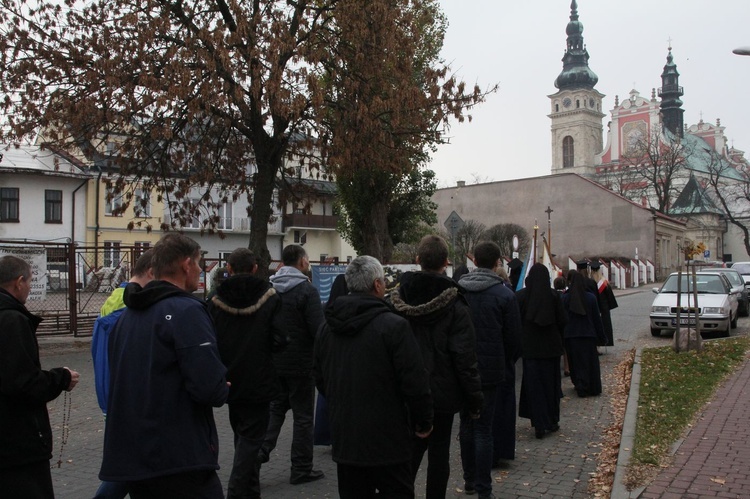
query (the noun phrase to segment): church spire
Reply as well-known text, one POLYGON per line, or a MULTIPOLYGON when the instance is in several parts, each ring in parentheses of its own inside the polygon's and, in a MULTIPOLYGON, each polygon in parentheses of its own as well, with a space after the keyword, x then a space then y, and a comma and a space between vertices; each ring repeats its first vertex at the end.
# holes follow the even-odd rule
POLYGON ((567 49, 562 59, 563 65, 563 70, 557 78, 554 85, 560 90, 569 89, 593 89, 598 81, 598 77, 588 66, 589 55, 584 44, 583 34, 583 24, 579 21, 578 8, 576 0, 572 0, 571 5, 571 9, 570 20, 566 27, 567 39, 567 49))
POLYGON ((658 94, 661 99, 660 106, 663 126, 677 136, 684 137, 683 117, 684 111, 681 107, 683 103, 680 97, 684 94, 683 89, 679 84, 679 74, 671 51, 672 47, 670 41, 667 58, 667 63, 664 67, 662 75, 662 87, 658 89, 658 94))

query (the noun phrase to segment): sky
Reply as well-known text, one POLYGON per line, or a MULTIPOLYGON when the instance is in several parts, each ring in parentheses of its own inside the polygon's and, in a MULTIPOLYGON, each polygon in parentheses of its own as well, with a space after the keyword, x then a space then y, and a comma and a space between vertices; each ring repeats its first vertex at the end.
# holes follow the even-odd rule
MULTIPOLYGON (((453 186, 459 180, 474 183, 549 175, 551 166, 550 101, 547 96, 557 92, 553 82, 561 72, 571 0, 439 0, 449 23, 441 55, 461 81, 486 88, 499 83, 499 90, 470 112, 473 121, 453 122, 448 134, 451 143, 439 146, 429 167, 436 172, 439 187, 453 186)), ((605 132, 617 94, 622 103, 633 88, 649 99, 653 88, 659 88, 670 41, 683 89, 684 123, 689 126, 703 120, 714 124, 720 118, 729 145, 750 153, 750 56, 733 55, 732 49, 750 46, 750 0, 578 0, 579 19, 584 25, 583 37, 590 56, 589 66, 599 78, 595 89, 607 96, 603 100, 603 125, 605 132)))

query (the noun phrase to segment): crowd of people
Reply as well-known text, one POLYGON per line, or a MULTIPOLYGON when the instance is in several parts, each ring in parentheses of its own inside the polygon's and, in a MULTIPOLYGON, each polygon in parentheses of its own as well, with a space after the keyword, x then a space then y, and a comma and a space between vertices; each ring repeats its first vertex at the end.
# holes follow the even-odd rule
MULTIPOLYGON (((507 278, 500 248, 493 242, 479 242, 470 256, 476 268, 447 277, 450 250, 441 236, 424 236, 417 249, 420 271, 403 273, 395 289, 388 289, 382 264, 370 256, 357 256, 337 279, 325 307, 309 278, 309 259, 302 245, 288 245, 282 252, 283 266, 268 280, 257 276, 258 260, 250 250, 240 247, 228 256, 221 280, 204 301, 195 296, 201 272, 199 244, 185 236, 170 232, 136 261, 130 281, 111 293, 95 325, 92 346, 97 397, 106 421, 98 498, 225 497, 218 475, 218 437, 212 408, 227 404, 235 454, 226 493, 229 498, 261 498, 260 469, 271 457, 287 414, 291 410, 293 422, 289 482, 295 486, 326 478, 313 464, 313 444, 331 444, 341 499, 412 498, 419 469, 426 455, 426 498, 445 498, 450 475, 450 451, 456 414, 464 493, 493 499, 492 469, 515 457, 516 415, 530 420, 537 439, 559 430, 563 376, 569 375, 579 397, 596 396, 602 392, 598 347, 614 344, 609 311, 618 305, 605 279, 581 266, 554 280, 546 266, 534 263, 521 286, 507 278), (520 402, 516 408, 515 376, 518 359, 523 360, 520 402)), ((42 370, 34 331, 40 320, 23 306, 30 292, 31 268, 20 258, 5 255, 0 261, 0 416, 18 431, 0 433, 0 488, 17 498, 54 498, 49 467, 52 439, 46 403, 76 386, 80 375, 67 367, 42 370)))

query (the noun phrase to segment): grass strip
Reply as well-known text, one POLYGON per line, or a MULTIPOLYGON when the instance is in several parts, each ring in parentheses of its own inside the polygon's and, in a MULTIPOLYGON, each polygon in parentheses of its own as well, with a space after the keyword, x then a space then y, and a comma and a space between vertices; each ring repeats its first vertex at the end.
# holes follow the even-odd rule
POLYGON ((640 393, 634 446, 630 464, 641 465, 661 465, 668 456, 671 446, 683 435, 684 431, 694 420, 697 413, 709 400, 722 380, 735 370, 744 359, 750 344, 748 337, 739 337, 726 340, 704 341, 702 352, 689 352, 675 353, 670 346, 643 350, 641 360, 641 370, 640 393))

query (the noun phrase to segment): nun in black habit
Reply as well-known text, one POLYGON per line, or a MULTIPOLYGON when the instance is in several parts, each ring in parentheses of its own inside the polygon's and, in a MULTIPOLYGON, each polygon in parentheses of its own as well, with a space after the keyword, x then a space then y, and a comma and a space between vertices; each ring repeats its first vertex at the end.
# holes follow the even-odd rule
POLYGON ((563 333, 567 320, 560 294, 551 287, 549 270, 542 264, 536 263, 531 268, 525 281, 525 288, 518 291, 517 296, 522 317, 522 332, 521 341, 523 365, 523 372, 519 408, 519 416, 531 420, 537 438, 543 438, 545 434, 559 430, 561 387, 560 359, 563 353, 563 333))
POLYGON ((599 309, 597 296, 593 293, 586 290, 584 276, 579 272, 571 270, 568 275, 569 286, 567 291, 563 296, 563 306, 568 315, 568 321, 564 331, 564 344, 568 357, 571 379, 579 396, 582 397, 600 395, 602 388, 599 359, 597 349, 597 344, 604 344, 606 339, 599 309))

